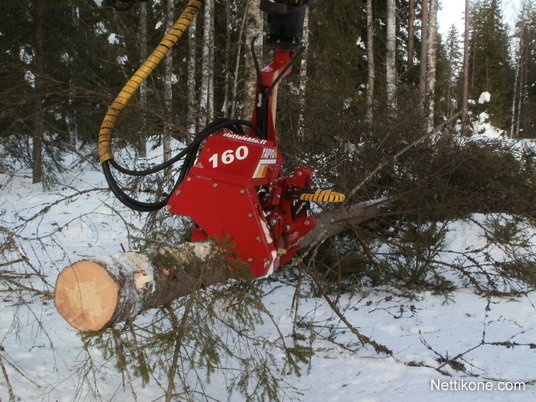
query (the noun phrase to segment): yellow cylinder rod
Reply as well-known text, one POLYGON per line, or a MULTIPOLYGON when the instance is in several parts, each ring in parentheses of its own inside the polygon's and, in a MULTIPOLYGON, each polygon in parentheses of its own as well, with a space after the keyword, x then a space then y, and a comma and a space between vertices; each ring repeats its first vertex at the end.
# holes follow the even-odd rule
POLYGON ((318 189, 314 193, 310 194, 311 193, 304 193, 299 196, 300 201, 323 202, 343 202, 346 198, 344 194, 336 192, 318 189))
POLYGON ((128 103, 131 98, 148 76, 161 61, 165 56, 169 50, 180 38, 189 26, 200 8, 203 4, 203 0, 189 0, 187 5, 172 28, 162 39, 158 45, 128 81, 110 106, 100 127, 98 145, 100 163, 114 158, 111 149, 112 136, 119 114, 128 103))

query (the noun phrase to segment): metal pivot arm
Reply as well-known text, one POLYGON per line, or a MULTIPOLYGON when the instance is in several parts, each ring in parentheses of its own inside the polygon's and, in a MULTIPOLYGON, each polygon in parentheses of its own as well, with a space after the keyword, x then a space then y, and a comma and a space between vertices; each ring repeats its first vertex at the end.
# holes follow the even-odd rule
POLYGON ((297 48, 301 43, 304 20, 305 10, 308 5, 309 0, 261 0, 260 6, 262 11, 267 12, 267 20, 269 28, 268 43, 276 46, 280 48, 297 48))

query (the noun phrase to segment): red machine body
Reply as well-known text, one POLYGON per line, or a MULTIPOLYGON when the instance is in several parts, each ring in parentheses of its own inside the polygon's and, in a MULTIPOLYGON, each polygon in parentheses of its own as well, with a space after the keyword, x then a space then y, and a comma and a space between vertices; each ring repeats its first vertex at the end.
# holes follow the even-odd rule
POLYGON ((273 62, 261 70, 256 97, 256 105, 252 121, 258 125, 264 127, 265 138, 242 135, 227 131, 223 131, 208 138, 194 165, 168 201, 168 208, 170 212, 191 217, 197 225, 192 235, 192 241, 200 241, 214 236, 235 243, 234 255, 250 265, 252 274, 257 277, 268 275, 293 257, 298 250, 300 238, 314 227, 316 221, 309 215, 308 202, 299 200, 300 190, 311 187, 311 170, 307 168, 296 169, 290 177, 282 177, 282 157, 276 143, 275 119, 277 88, 280 79, 289 74, 293 51, 285 49, 275 49, 273 62))

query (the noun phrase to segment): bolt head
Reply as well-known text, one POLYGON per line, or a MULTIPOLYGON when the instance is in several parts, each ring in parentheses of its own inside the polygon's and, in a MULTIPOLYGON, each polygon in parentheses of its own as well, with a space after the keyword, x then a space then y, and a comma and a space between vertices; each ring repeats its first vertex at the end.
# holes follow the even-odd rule
POLYGON ((304 223, 304 225, 308 226, 312 223, 308 220, 306 220, 304 223))

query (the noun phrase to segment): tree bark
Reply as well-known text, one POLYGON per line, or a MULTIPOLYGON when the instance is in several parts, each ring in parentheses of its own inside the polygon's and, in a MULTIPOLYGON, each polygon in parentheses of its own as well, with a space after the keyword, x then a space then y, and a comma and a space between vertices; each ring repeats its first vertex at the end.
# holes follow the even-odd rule
POLYGON ((428 44, 429 12, 429 0, 422 0, 421 21, 421 44, 420 67, 420 77, 419 86, 421 103, 424 111, 426 106, 425 104, 427 83, 428 63, 428 44))
POLYGON ((209 121, 213 121, 215 113, 214 98, 214 82, 215 60, 215 29, 214 25, 215 11, 215 0, 207 2, 207 6, 210 5, 210 13, 211 17, 209 21, 209 65, 208 72, 209 70, 208 87, 208 96, 207 115, 209 121))
POLYGON ((203 35, 202 57, 201 78, 200 100, 199 104, 201 111, 199 122, 199 127, 204 127, 208 123, 209 115, 210 78, 211 76, 211 45, 210 41, 211 35, 211 24, 213 19, 212 10, 212 6, 213 0, 206 0, 204 6, 203 35))
POLYGON ((35 94, 34 107, 33 132, 32 149, 32 180, 33 184, 42 182, 42 144, 44 112, 43 111, 43 98, 41 91, 44 68, 44 45, 45 7, 44 0, 36 0, 35 5, 35 18, 34 22, 35 28, 35 56, 34 87, 35 94))
MULTIPOLYGON (((297 121, 298 129, 298 137, 299 141, 303 141, 305 138, 305 122, 306 100, 307 74, 307 66, 308 52, 306 51, 302 56, 300 63, 299 82, 299 102, 298 123, 297 121)), ((309 37, 309 8, 306 8, 304 17, 303 34, 303 43, 308 43, 309 37)))
POLYGON ((231 46, 233 27, 232 10, 233 2, 229 0, 225 4, 226 27, 225 32, 225 42, 224 65, 223 69, 225 78, 224 83, 224 97, 221 110, 223 116, 229 116, 230 110, 230 99, 231 77, 231 69, 230 65, 231 53, 231 46))
MULTIPOLYGON (((164 248, 148 255, 127 252, 111 256, 94 258, 77 262, 63 269, 57 278, 54 297, 56 308, 69 324, 78 330, 86 332, 99 331, 121 322, 131 320, 147 310, 167 304, 179 297, 191 294, 210 285, 221 283, 231 277, 244 277, 237 268, 230 263, 221 249, 210 242, 186 243, 173 248, 164 248)), ((323 240, 381 214, 383 209, 390 203, 387 199, 361 203, 326 212, 317 218, 317 224, 300 242, 300 248, 310 247, 323 240)))
POLYGON ((243 40, 247 19, 247 13, 248 3, 246 3, 246 10, 242 18, 242 21, 239 33, 238 46, 236 57, 234 75, 232 86, 231 97, 231 110, 230 117, 236 119, 238 114, 236 110, 237 106, 237 96, 239 80, 239 72, 241 56, 242 52, 243 40))
POLYGON ((197 100, 196 91, 196 64, 197 46, 196 42, 197 34, 197 14, 192 21, 188 31, 189 53, 188 63, 187 88, 188 98, 187 121, 188 132, 191 136, 197 132, 196 115, 197 100))
MULTIPOLYGON (((172 121, 173 111, 173 87, 172 89, 173 81, 173 48, 171 48, 165 57, 164 64, 165 62, 164 93, 164 106, 167 115, 165 121, 165 128, 163 138, 163 159, 166 161, 171 158, 171 140, 173 125, 172 121)), ((166 32, 169 32, 174 23, 174 0, 167 0, 166 5, 166 32)))
POLYGON ((437 35, 437 20, 438 0, 430 0, 430 10, 428 34, 428 44, 427 61, 426 98, 425 103, 427 106, 427 116, 426 120, 427 124, 427 131, 429 132, 433 131, 434 127, 435 103, 436 70, 437 35))
POLYGON ((462 105, 461 116, 461 132, 463 136, 468 136, 468 98, 469 76, 469 42, 470 20, 470 0, 466 0, 465 7, 465 20, 464 43, 463 75, 462 105))
POLYGON ((409 10, 408 33, 408 68, 411 68, 413 65, 414 54, 415 38, 414 39, 415 31, 414 27, 415 19, 415 0, 409 0, 409 10))
POLYGON ((57 310, 68 323, 76 329, 86 332, 98 331, 112 326, 117 323, 133 319, 144 311, 164 305, 179 297, 192 293, 201 288, 223 281, 228 266, 221 257, 217 256, 213 244, 207 243, 187 243, 174 248, 159 250, 150 258, 146 255, 129 252, 77 262, 63 269, 56 281, 54 300, 57 310))
POLYGON ((366 122, 372 123, 373 118, 374 96, 375 74, 374 45, 374 24, 372 0, 367 0, 366 8, 367 18, 367 54, 368 76, 366 98, 366 122))
POLYGON ((386 85, 387 107, 388 107, 390 116, 392 117, 396 114, 397 104, 396 96, 397 88, 396 80, 397 76, 396 69, 396 0, 388 0, 387 5, 387 28, 386 51, 386 85))
MULTIPOLYGON (((142 110, 142 120, 139 135, 139 147, 140 157, 147 157, 146 146, 146 134, 147 124, 146 111, 148 103, 148 92, 147 83, 143 82, 140 86, 140 106, 142 110)), ((147 35, 147 2, 139 2, 139 16, 140 30, 139 34, 140 48, 140 55, 142 64, 148 56, 147 35)))
MULTIPOLYGON (((245 66, 244 89, 242 118, 245 120, 250 120, 253 113, 254 98, 257 84, 257 73, 251 52, 245 51, 245 66)), ((250 45, 252 40, 255 35, 262 32, 263 24, 263 16, 259 6, 260 2, 250 1, 247 2, 246 11, 245 42, 246 50, 250 45)), ((258 59, 262 60, 262 45, 258 45, 262 42, 259 40, 255 49, 258 59)))

